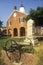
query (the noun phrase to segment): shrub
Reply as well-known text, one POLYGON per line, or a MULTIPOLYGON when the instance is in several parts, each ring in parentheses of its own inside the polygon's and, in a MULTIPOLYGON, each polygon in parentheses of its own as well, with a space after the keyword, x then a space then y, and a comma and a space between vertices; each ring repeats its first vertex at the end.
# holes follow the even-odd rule
POLYGON ((22 52, 33 53, 34 53, 34 51, 33 46, 30 46, 22 48, 22 52))

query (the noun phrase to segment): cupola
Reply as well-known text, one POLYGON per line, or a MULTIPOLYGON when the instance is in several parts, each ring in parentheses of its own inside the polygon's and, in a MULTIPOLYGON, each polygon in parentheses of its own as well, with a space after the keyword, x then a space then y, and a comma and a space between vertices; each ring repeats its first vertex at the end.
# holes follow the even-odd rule
POLYGON ((25 7, 21 4, 20 8, 19 9, 20 12, 25 13, 25 7))

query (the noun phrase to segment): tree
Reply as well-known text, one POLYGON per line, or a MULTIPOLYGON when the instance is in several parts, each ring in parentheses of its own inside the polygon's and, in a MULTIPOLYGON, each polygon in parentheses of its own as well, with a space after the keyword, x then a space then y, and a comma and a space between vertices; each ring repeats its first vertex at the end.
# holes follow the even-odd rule
MULTIPOLYGON (((0 28, 2 27, 2 21, 0 19, 0 28)), ((0 39, 1 37, 2 32, 1 29, 0 30, 0 39)))
POLYGON ((0 27, 2 27, 2 21, 0 19, 0 27))
POLYGON ((26 18, 26 20, 29 20, 30 18, 34 20, 35 20, 35 24, 39 26, 42 26, 43 24, 43 7, 38 7, 36 10, 32 9, 31 8, 30 13, 26 18))

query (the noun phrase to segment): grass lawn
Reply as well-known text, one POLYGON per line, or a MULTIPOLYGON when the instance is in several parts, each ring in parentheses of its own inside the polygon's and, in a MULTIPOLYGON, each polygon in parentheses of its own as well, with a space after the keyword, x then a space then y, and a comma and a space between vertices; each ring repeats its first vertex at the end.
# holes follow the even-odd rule
POLYGON ((3 46, 6 42, 8 40, 12 39, 16 41, 17 42, 24 42, 22 41, 26 38, 6 38, 4 39, 0 39, 0 50, 1 50, 3 46))
POLYGON ((37 54, 39 58, 39 62, 38 65, 43 65, 43 41, 40 41, 39 44, 34 47, 35 51, 35 54, 37 54))
POLYGON ((1 50, 3 46, 6 42, 8 39, 0 39, 0 50, 1 50))

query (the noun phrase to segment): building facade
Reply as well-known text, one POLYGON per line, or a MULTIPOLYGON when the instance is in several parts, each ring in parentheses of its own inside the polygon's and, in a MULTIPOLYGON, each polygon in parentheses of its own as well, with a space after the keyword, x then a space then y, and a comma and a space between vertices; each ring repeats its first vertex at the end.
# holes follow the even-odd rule
POLYGON ((25 37, 26 35, 26 28, 27 26, 25 18, 26 18, 27 14, 26 15, 24 6, 21 5, 18 11, 16 8, 16 5, 14 9, 14 10, 9 17, 6 22, 6 25, 7 35, 9 35, 13 37, 25 37))

